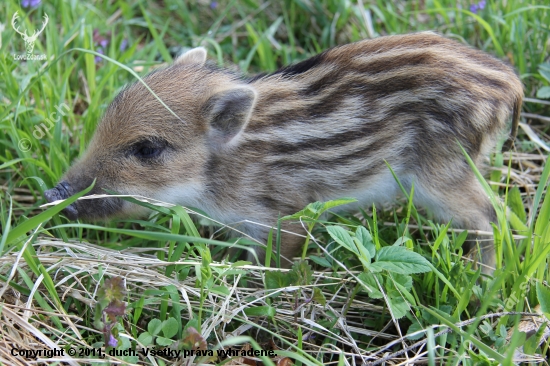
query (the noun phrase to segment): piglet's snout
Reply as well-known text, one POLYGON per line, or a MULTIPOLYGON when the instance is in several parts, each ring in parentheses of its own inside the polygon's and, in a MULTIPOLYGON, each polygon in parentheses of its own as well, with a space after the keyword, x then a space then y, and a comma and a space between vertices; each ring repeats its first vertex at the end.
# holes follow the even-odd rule
MULTIPOLYGON (((71 195, 71 189, 69 185, 66 181, 62 181, 55 187, 51 189, 44 192, 44 198, 50 203, 59 200, 68 199, 71 195)), ((68 218, 75 221, 78 217, 78 211, 73 203, 65 208, 63 211, 68 218)))

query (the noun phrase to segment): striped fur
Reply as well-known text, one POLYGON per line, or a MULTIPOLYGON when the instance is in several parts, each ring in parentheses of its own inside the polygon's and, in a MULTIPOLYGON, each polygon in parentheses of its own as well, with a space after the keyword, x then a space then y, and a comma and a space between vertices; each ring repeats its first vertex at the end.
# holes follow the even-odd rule
MULTIPOLYGON (((65 190, 60 189, 48 195, 53 198, 81 190, 97 177, 96 194, 104 188, 128 194, 138 194, 202 209, 227 224, 247 220, 273 225, 278 216, 294 213, 310 202, 349 196, 358 198, 361 206, 395 199, 398 187, 385 163, 389 163, 407 190, 414 182, 416 204, 428 208, 442 221, 452 220, 456 227, 490 230, 496 214, 462 155, 458 141, 479 166, 502 134, 511 115, 513 120, 510 141, 515 137, 523 93, 521 82, 511 68, 491 56, 432 33, 420 33, 367 40, 330 49, 310 59, 274 72, 246 79, 205 63, 205 50, 196 49, 181 57, 172 66, 149 75, 144 81, 178 116, 171 115, 140 82, 130 86, 118 95, 108 109, 85 155, 64 177, 65 190), (144 157, 142 151, 159 153, 153 157, 144 157)), ((73 207, 78 217, 96 219, 140 213, 136 206, 114 199, 81 203, 73 207)), ((283 256, 294 256, 301 245, 301 240, 289 235, 283 238, 283 256)), ((266 240, 267 229, 246 223, 243 230, 260 240, 266 240)), ((483 262, 494 265, 494 251, 489 249, 483 252, 483 262)))

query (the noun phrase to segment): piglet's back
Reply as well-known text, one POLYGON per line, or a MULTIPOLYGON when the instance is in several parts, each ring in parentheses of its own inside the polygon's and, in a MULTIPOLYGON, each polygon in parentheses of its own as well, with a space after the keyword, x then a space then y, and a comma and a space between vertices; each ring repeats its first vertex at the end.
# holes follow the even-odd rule
POLYGON ((302 183, 315 189, 323 186, 338 193, 354 189, 386 168, 385 160, 396 169, 416 175, 429 175, 464 160, 458 141, 478 164, 507 129, 506 125, 512 116, 511 139, 515 136, 523 92, 521 83, 512 68, 490 55, 432 33, 427 32, 409 35, 382 37, 333 48, 300 63, 249 80, 250 85, 258 91, 258 98, 241 146, 242 151, 249 151, 259 158, 263 156, 266 166, 292 176, 303 177, 302 183))

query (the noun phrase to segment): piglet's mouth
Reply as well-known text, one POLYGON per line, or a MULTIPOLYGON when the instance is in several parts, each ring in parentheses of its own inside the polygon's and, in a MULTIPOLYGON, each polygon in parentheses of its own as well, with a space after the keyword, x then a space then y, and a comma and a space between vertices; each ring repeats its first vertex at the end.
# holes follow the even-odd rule
MULTIPOLYGON (((71 196, 71 190, 69 184, 65 181, 61 181, 57 186, 51 189, 44 192, 44 198, 50 203, 55 201, 67 199, 71 196)), ((71 220, 76 220, 78 217, 78 211, 74 203, 63 209, 63 213, 71 220)))

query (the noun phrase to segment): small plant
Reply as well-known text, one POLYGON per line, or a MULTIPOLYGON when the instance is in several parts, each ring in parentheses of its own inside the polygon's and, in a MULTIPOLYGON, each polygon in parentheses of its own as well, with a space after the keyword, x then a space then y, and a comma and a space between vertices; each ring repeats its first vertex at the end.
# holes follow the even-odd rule
MULTIPOLYGON (((538 70, 541 77, 545 80, 547 84, 550 84, 550 63, 543 63, 538 66, 538 70)), ((546 99, 550 99, 550 86, 544 86, 540 88, 539 88, 536 94, 537 98, 546 99)))
POLYGON ((159 346, 168 346, 175 342, 171 338, 177 334, 178 330, 178 322, 173 318, 169 318, 161 322, 159 319, 153 319, 149 322, 147 327, 147 331, 143 333, 138 337, 138 341, 144 346, 156 345, 159 346))
POLYGON ((95 310, 95 327, 103 332, 105 346, 116 348, 119 344, 120 340, 118 337, 118 329, 116 326, 118 323, 118 317, 124 316, 126 309, 126 305, 123 300, 126 298, 126 291, 124 279, 120 277, 113 277, 115 278, 106 279, 103 285, 98 292, 98 301, 95 310))

